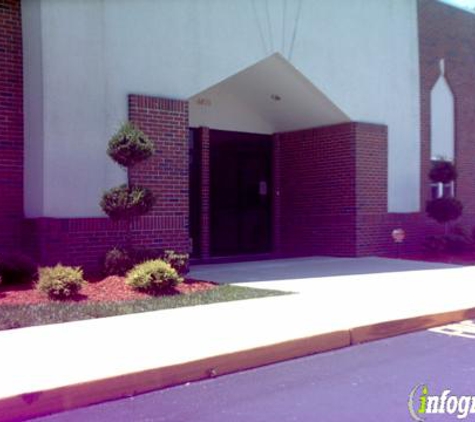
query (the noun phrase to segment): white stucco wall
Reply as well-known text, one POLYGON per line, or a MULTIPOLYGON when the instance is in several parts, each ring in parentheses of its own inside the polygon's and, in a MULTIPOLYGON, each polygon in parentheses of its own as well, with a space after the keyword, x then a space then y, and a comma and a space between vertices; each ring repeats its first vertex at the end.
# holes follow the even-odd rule
POLYGON ((24 174, 26 189, 24 193, 24 203, 28 215, 44 215, 44 153, 43 148, 44 144, 43 119, 43 89, 41 19, 41 2, 34 2, 28 3, 22 2, 23 36, 23 50, 24 58, 23 62, 24 92, 25 145, 24 152, 24 174))
MULTIPOLYGON (((31 200, 27 206, 26 214, 64 217, 102 215, 97 203, 102 191, 124 180, 124 174, 105 154, 107 140, 122 121, 127 118, 127 94, 134 93, 187 99, 276 52, 280 53, 334 103, 353 120, 387 124, 389 128, 389 210, 394 211, 416 211, 419 205, 419 87, 416 0, 275 0, 268 2, 261 0, 24 0, 24 8, 33 8, 33 3, 41 3, 41 34, 35 34, 33 28, 24 30, 27 37, 41 36, 42 52, 43 138, 32 136, 28 141, 44 138, 43 207, 37 207, 31 200)), ((27 181, 26 196, 31 195, 35 185, 27 181)), ((238 101, 235 106, 238 113, 241 106, 238 101)), ((33 121, 32 117, 27 119, 27 126, 33 121)), ((265 129, 267 122, 258 122, 265 129)), ((30 84, 40 83, 30 78, 30 84)))
POLYGON ((244 127, 249 132, 270 134, 336 124, 350 121, 349 117, 325 96, 322 92, 279 53, 274 54, 189 99, 189 123, 193 128, 202 126, 232 131, 242 131, 244 127))

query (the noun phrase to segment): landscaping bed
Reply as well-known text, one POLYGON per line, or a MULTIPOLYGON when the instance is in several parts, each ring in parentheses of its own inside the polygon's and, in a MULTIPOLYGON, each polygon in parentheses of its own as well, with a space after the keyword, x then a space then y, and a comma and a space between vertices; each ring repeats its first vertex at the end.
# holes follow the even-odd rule
POLYGON ((125 285, 123 277, 111 276, 99 281, 88 283, 75 298, 53 302, 30 286, 0 287, 0 330, 89 319, 190 306, 202 305, 214 303, 281 295, 286 293, 275 291, 228 285, 218 285, 208 282, 189 279, 175 288, 177 292, 153 296, 144 293, 135 291, 125 285))
POLYGON ((189 269, 187 254, 179 254, 173 251, 165 251, 158 258, 145 259, 114 248, 109 252, 104 265, 104 273, 109 275, 94 279, 90 277, 84 278, 84 271, 79 267, 72 267, 59 264, 53 267, 40 267, 28 257, 20 254, 0 256, 0 330, 127 314, 173 308, 286 294, 281 292, 228 285, 221 285, 211 282, 191 278, 187 276, 189 269))
MULTIPOLYGON (((110 276, 102 279, 89 281, 81 290, 81 292, 68 300, 70 302, 79 302, 88 301, 90 302, 117 301, 145 299, 151 297, 147 293, 138 291, 131 288, 125 284, 125 277, 115 276, 110 276)), ((4 286, 0 285, 0 306, 7 304, 30 304, 47 303, 51 300, 39 291, 34 288, 34 284, 29 283, 24 285, 4 286)), ((190 279, 187 279, 185 282, 180 284, 167 294, 170 295, 182 293, 185 294, 202 291, 206 291, 218 287, 215 283, 190 279)))

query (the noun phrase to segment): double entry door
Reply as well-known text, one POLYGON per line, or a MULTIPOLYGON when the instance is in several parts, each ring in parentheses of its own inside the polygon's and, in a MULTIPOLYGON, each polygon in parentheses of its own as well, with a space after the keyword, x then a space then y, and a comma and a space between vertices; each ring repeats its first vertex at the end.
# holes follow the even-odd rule
POLYGON ((212 256, 224 256, 246 254, 270 252, 271 244, 271 171, 272 141, 270 136, 226 131, 210 130, 210 243, 212 256))

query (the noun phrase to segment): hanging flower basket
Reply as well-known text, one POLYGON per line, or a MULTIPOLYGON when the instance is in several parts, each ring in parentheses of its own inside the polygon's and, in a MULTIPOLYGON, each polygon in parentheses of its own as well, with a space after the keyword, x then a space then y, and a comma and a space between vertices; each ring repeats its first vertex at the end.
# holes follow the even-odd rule
POLYGON ((113 136, 109 142, 107 153, 114 161, 125 167, 130 167, 152 156, 154 152, 154 144, 142 131, 137 128, 130 122, 125 122, 118 132, 113 136))
POLYGON ((100 205, 104 212, 113 220, 128 219, 145 214, 152 209, 154 202, 154 198, 151 191, 149 189, 138 186, 132 186, 122 185, 104 193, 100 205))
POLYGON ((461 202, 455 198, 449 197, 451 198, 439 198, 429 201, 426 206, 426 211, 429 216, 441 224, 446 223, 450 221, 455 220, 461 216, 463 210, 463 206, 461 202))
POLYGON ((430 180, 434 183, 442 183, 446 184, 456 180, 457 176, 457 172, 454 164, 448 161, 434 161, 432 168, 429 173, 430 180))

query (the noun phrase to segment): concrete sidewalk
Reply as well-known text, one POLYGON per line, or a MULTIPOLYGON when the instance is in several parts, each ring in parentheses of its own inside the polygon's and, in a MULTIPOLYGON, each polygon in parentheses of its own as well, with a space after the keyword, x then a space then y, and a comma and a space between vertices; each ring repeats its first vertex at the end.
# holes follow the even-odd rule
MULTIPOLYGON (((189 381, 201 379, 352 344, 475 317, 475 267, 442 267, 438 269, 422 269, 426 264, 388 260, 417 270, 397 272, 328 276, 320 278, 302 270, 303 277, 291 279, 282 267, 283 280, 277 280, 271 273, 284 261, 260 263, 275 269, 260 276, 262 281, 250 284, 254 287, 278 288, 300 292, 291 295, 224 303, 6 331, 0 332, 0 421, 16 420, 147 391, 189 381)), ((235 266, 227 268, 227 274, 233 278, 240 271, 246 273, 244 264, 223 264, 235 266)), ((194 269, 193 276, 216 271, 220 268, 208 266, 194 269)), ((333 261, 334 268, 349 267, 347 261, 333 261)), ((367 262, 384 267, 392 263, 377 260, 367 262)), ((297 265, 314 268, 315 261, 301 262, 297 265)), ((264 271, 251 265, 249 271, 264 271)))

